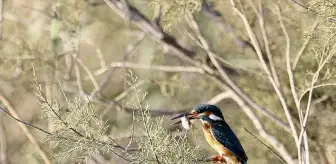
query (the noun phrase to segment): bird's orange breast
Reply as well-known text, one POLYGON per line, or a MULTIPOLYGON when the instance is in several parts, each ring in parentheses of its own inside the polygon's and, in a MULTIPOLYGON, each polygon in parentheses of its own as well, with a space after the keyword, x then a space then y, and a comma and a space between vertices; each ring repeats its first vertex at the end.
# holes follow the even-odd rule
POLYGON ((203 130, 205 137, 207 141, 212 147, 213 149, 219 153, 219 155, 223 155, 228 158, 229 158, 233 161, 238 162, 237 158, 235 157, 233 153, 226 148, 219 142, 215 139, 211 131, 210 125, 206 123, 203 123, 203 130))

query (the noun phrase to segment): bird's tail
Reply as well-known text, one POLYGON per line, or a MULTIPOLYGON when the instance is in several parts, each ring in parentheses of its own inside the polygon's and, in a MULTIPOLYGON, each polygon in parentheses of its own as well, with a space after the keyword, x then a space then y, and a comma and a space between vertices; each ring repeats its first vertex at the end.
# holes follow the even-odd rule
POLYGON ((240 164, 247 164, 247 161, 241 161, 240 164))

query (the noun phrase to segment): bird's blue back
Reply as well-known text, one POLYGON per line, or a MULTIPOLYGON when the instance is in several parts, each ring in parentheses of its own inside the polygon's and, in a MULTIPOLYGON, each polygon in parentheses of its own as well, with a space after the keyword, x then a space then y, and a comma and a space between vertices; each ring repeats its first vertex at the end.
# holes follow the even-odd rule
POLYGON ((242 146, 237 137, 227 123, 223 120, 216 121, 209 118, 209 117, 206 116, 202 118, 201 119, 208 122, 210 126, 212 134, 213 134, 215 139, 223 145, 233 153, 241 163, 246 163, 247 159, 246 153, 245 152, 242 146))

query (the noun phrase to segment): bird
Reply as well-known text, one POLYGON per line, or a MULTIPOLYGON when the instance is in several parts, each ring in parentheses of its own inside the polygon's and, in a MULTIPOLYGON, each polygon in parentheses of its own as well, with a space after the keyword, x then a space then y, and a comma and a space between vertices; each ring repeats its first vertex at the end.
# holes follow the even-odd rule
MULTIPOLYGON (((184 113, 172 118, 172 120, 179 118, 185 117, 187 115, 189 120, 196 119, 201 120, 202 124, 202 128, 206 139, 209 144, 219 155, 212 157, 212 161, 215 163, 219 162, 229 164, 247 164, 248 157, 247 156, 238 138, 230 127, 224 119, 224 117, 221 111, 217 106, 208 104, 200 104, 193 108, 190 112, 184 113)), ((180 123, 182 121, 178 121, 176 124, 180 123)))

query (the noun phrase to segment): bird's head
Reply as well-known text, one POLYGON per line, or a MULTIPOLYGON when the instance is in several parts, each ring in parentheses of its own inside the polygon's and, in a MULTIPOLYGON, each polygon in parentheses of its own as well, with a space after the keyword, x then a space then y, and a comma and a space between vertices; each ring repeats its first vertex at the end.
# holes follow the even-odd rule
MULTIPOLYGON (((224 118, 220 110, 217 106, 213 105, 205 104, 200 104, 195 107, 190 111, 186 113, 183 113, 173 118, 172 119, 172 120, 183 117, 187 116, 189 120, 195 119, 199 119, 203 118, 205 119, 209 118, 209 119, 218 121, 219 120, 224 120, 224 118)), ((174 124, 177 124, 181 122, 182 121, 179 121, 174 124)))

